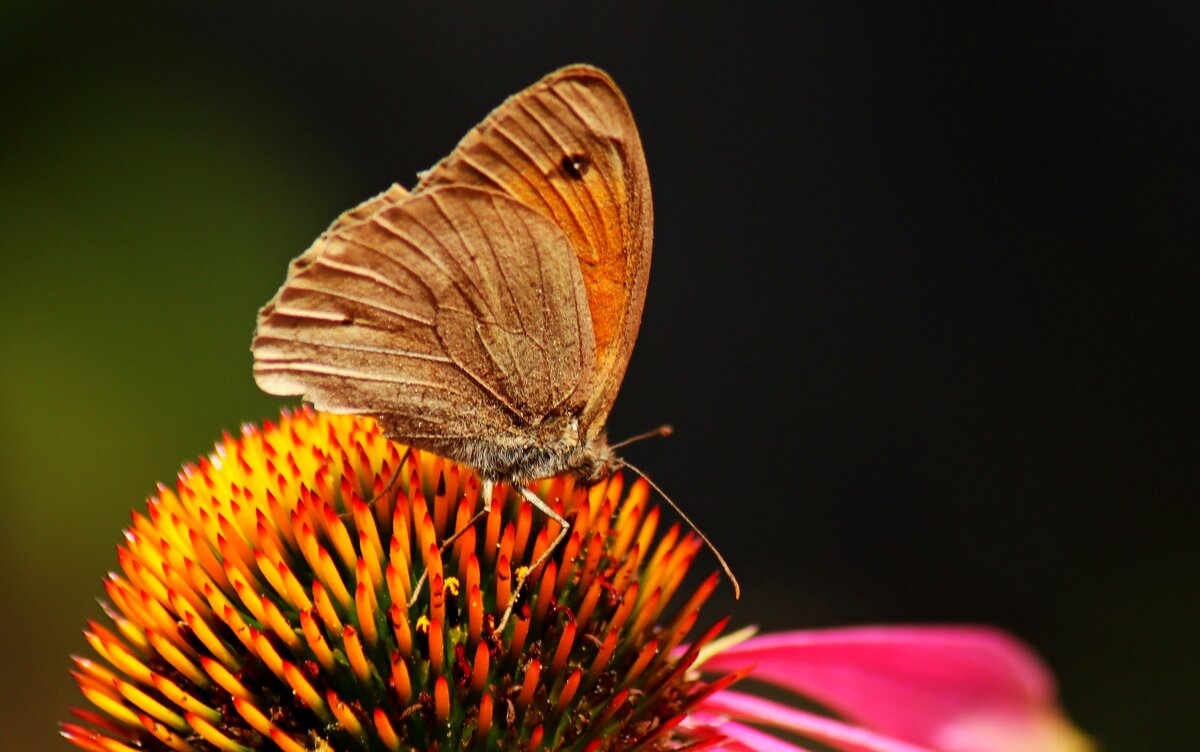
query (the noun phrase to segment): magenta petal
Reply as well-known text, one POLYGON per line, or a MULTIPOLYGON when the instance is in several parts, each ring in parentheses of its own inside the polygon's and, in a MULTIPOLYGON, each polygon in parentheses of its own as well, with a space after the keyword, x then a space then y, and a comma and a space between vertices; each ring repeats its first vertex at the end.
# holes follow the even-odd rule
POLYGON ((819 631, 803 631, 756 637, 719 653, 703 665, 705 670, 724 672, 756 664, 752 677, 778 684, 823 703, 846 718, 888 736, 947 752, 987 752, 1018 749, 1030 751, 1084 749, 1089 745, 1060 715, 1055 707, 1053 678, 1029 649, 1010 636, 995 629, 968 627, 868 627, 819 631))
MULTIPOLYGON (((732 718, 773 726, 791 731, 810 739, 830 745, 845 752, 932 752, 927 748, 921 747, 856 726, 745 694, 727 690, 715 694, 703 702, 702 709, 705 714, 715 713, 732 718)), ((732 727, 739 724, 728 722, 720 727, 720 731, 733 738, 744 739, 732 727)))
POLYGON ((722 750, 734 752, 809 752, 807 750, 740 723, 732 721, 725 717, 702 712, 692 712, 682 728, 688 735, 700 738, 710 738, 718 734, 726 739, 718 748, 722 750))

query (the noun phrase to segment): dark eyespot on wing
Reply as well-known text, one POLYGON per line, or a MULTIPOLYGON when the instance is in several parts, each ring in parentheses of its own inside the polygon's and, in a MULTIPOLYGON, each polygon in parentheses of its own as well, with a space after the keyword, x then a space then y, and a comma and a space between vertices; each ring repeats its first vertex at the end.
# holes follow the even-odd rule
POLYGON ((591 163, 588 157, 583 154, 572 154, 564 156, 561 162, 561 168, 564 174, 571 179, 576 180, 582 179, 590 167, 591 163))

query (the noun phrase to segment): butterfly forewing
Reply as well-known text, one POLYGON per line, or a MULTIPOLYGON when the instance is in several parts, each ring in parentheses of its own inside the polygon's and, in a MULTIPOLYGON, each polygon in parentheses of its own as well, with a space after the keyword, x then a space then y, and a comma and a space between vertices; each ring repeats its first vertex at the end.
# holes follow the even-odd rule
POLYGON ((588 66, 576 66, 560 70, 504 102, 462 140, 454 152, 424 175, 415 192, 452 184, 483 186, 500 190, 544 214, 561 228, 578 259, 587 293, 596 352, 584 422, 593 434, 601 430, 624 373, 641 318, 650 262, 653 215, 647 171, 640 138, 624 97, 605 73, 588 66))
POLYGON ((404 187, 397 184, 394 184, 385 191, 374 197, 343 213, 330 227, 327 233, 367 219, 380 210, 404 200, 411 195, 404 187))
POLYGON ((523 435, 544 416, 555 411, 581 411, 587 395, 586 384, 594 368, 594 344, 582 275, 565 235, 543 215, 500 193, 451 185, 410 196, 381 194, 368 217, 345 215, 295 264, 283 287, 261 313, 254 348, 256 378, 263 389, 274 394, 301 394, 322 409, 384 416, 395 437, 430 446, 426 438, 443 439, 523 435))

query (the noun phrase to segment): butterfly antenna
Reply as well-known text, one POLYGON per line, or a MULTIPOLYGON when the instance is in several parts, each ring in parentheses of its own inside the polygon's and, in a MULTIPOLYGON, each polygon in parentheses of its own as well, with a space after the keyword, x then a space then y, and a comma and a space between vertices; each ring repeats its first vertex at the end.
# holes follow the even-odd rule
MULTIPOLYGON (((618 459, 619 464, 632 470, 647 482, 691 528, 703 541, 716 557, 726 576, 734 588, 735 599, 740 599, 740 585, 727 562, 717 548, 697 526, 663 490, 649 477, 643 471, 624 460, 618 459)), ((653 431, 645 436, 654 435, 653 431)), ((670 426, 663 426, 669 430, 670 426)))
POLYGON ((616 449, 646 439, 658 437, 666 437, 673 434, 673 427, 667 423, 655 429, 631 437, 611 445, 609 449, 616 449))

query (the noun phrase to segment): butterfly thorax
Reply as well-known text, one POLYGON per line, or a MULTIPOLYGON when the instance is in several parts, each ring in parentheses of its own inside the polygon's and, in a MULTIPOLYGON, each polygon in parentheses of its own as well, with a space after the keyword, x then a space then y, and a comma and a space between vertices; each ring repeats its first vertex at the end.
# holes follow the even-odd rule
POLYGON ((608 476, 618 467, 618 460, 602 431, 591 437, 578 429, 578 420, 549 419, 537 430, 519 434, 501 434, 496 436, 463 438, 405 437, 401 431, 391 430, 387 416, 379 416, 385 433, 395 441, 429 451, 474 468, 484 480, 526 482, 570 472, 583 481, 590 482, 608 476))
POLYGON ((577 444, 573 446, 555 443, 520 447, 509 446, 490 440, 466 440, 447 447, 446 455, 477 469, 484 479, 525 482, 571 472, 587 483, 608 476, 615 468, 615 455, 605 442, 601 441, 590 444, 577 444))

